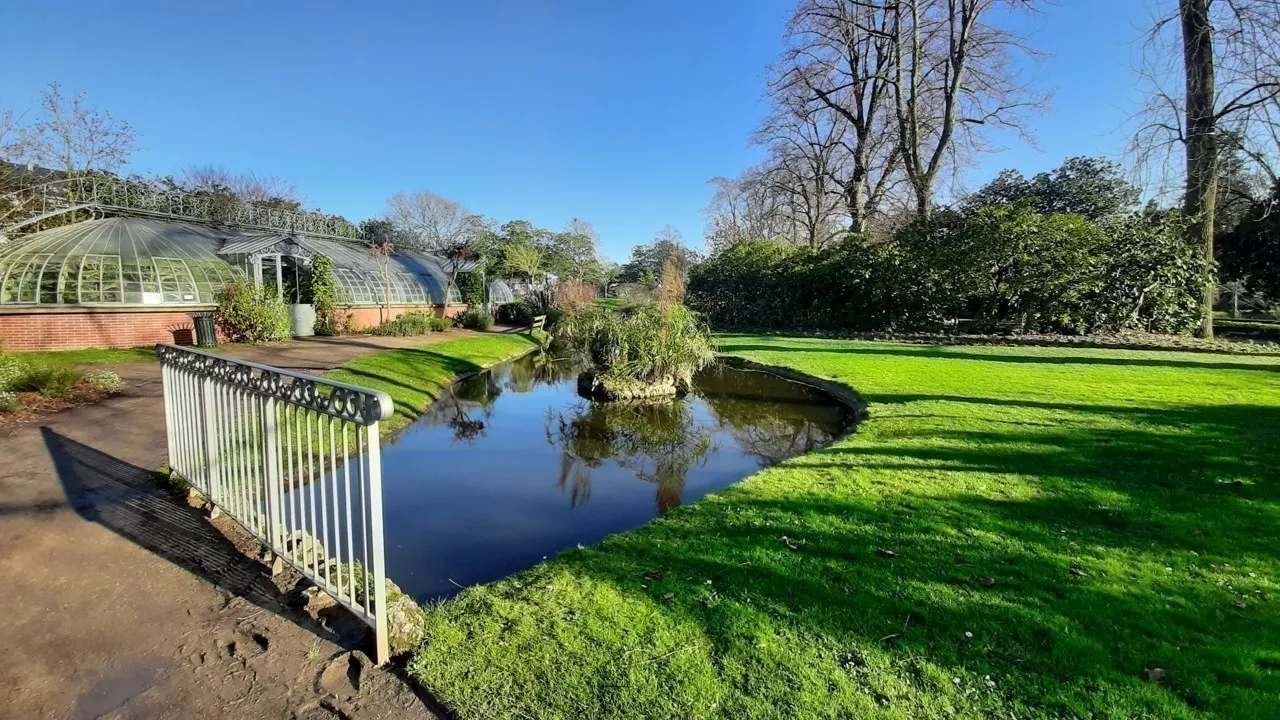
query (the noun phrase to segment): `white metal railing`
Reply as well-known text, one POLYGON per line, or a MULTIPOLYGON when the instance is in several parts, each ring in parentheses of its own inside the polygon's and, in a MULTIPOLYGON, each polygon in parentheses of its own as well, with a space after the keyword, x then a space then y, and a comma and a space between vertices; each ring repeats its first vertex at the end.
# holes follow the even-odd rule
POLYGON ((394 407, 387 394, 169 344, 156 346, 162 370, 170 468, 282 559, 375 629, 378 663, 388 659, 387 608, 383 535, 379 422, 389 417, 394 407))

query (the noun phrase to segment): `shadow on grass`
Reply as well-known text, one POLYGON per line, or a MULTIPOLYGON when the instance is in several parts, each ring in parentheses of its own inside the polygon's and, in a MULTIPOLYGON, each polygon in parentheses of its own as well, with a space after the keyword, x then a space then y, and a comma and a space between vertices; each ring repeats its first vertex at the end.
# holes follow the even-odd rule
MULTIPOLYGON (((951 346, 921 346, 917 349, 891 346, 845 347, 783 345, 723 342, 717 348, 720 353, 738 353, 761 352, 790 353, 851 354, 937 359, 975 360, 1002 363, 1035 364, 1067 364, 1182 368, 1229 369, 1271 372, 1280 372, 1280 360, 1269 363, 1207 362, 1145 358, 1122 358, 1091 355, 1052 355, 1054 356, 974 353, 953 350, 951 346)), ((1058 346, 1069 351, 1071 346, 1058 346)), ((1157 351, 1166 354, 1170 351, 1157 351)))
MULTIPOLYGON (((793 460, 711 500, 673 511, 650 525, 534 570, 526 585, 543 582, 536 574, 563 571, 600 582, 663 617, 666 627, 691 627, 709 643, 711 672, 725 682, 724 716, 798 715, 795 698, 872 692, 879 706, 923 715, 951 686, 928 688, 938 676, 992 678, 991 716, 1114 717, 1270 717, 1280 693, 1280 657, 1273 640, 1280 635, 1274 581, 1280 573, 1275 547, 1280 539, 1280 409, 1243 404, 1159 410, 1077 404, 1006 401, 998 405, 1063 411, 1062 421, 1004 433, 923 427, 912 434, 853 442, 793 460), (879 674, 886 667, 909 687, 895 692, 879 674), (1148 680, 1144 669, 1160 667, 1169 674, 1159 685, 1148 680), (755 668, 748 681, 724 668, 755 668), (784 664, 805 666, 805 675, 789 674, 784 664), (777 653, 791 653, 776 670, 777 653)), ((450 620, 462 626, 485 609, 468 607, 465 595, 450 620)), ((992 403, 961 398, 901 395, 889 402, 935 400, 992 403)), ((548 638, 564 632, 555 617, 538 621, 548 638)), ((566 620, 596 611, 588 600, 566 620)), ((482 624, 471 629, 487 643, 507 641, 488 637, 482 624)))

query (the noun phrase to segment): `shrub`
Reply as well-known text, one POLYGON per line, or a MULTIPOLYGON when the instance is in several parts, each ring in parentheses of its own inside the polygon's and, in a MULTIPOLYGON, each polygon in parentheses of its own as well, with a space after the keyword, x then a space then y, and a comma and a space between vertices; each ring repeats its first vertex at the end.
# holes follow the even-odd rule
POLYGON ((648 304, 617 311, 597 305, 576 316, 567 316, 557 329, 557 334, 589 360, 598 378, 607 388, 616 389, 637 385, 672 383, 688 387, 693 373, 710 363, 715 358, 709 330, 694 312, 679 304, 648 304))
POLYGON ((92 371, 85 374, 84 379, 87 384, 95 389, 110 392, 114 392, 123 388, 123 382, 117 373, 107 371, 92 371))
POLYGON ((496 321, 504 324, 524 327, 531 324, 535 316, 540 314, 534 306, 526 300, 521 299, 511 303, 505 303, 496 308, 496 321))
POLYGON ((67 398, 72 394, 81 377, 81 373, 71 368, 65 367, 35 366, 30 369, 20 385, 13 386, 13 390, 38 392, 45 397, 58 398, 67 398))
POLYGON ((836 246, 813 252, 773 241, 743 240, 731 244, 691 270, 688 303, 716 326, 841 331, 938 331, 959 317, 973 318, 978 329, 1078 333, 1127 331, 1185 332, 1195 325, 1205 269, 1199 248, 1182 242, 1183 219, 1178 212, 1092 221, 1078 214, 1039 214, 1028 204, 985 205, 966 215, 948 211, 905 226, 890 242, 873 244, 854 234, 836 246))
POLYGON ((481 307, 484 303, 484 282, 479 270, 458 274, 456 282, 459 294, 463 303, 474 308, 481 307))
POLYGON ((333 275, 331 259, 324 255, 315 255, 311 262, 311 284, 312 302, 315 313, 314 331, 316 335, 329 336, 337 334, 340 326, 339 322, 337 305, 338 287, 333 275))
POLYGON ((218 294, 217 322, 224 335, 233 342, 244 342, 257 343, 284 340, 290 337, 290 321, 287 308, 274 292, 242 279, 225 286, 218 294))
POLYGON ((554 308, 569 314, 576 314, 585 310, 595 302, 597 293, 594 287, 580 280, 572 279, 561 281, 556 288, 554 308))
POLYGON ((0 412, 14 412, 20 409, 20 404, 15 393, 8 391, 0 391, 0 412))
POLYGON ((469 309, 455 317, 455 323, 460 326, 467 329, 479 331, 487 331, 493 326, 494 322, 493 316, 481 310, 475 309, 469 309))
POLYGON ((0 354, 0 391, 8 391, 23 384, 30 370, 30 366, 24 361, 14 355, 0 354))
POLYGON ((427 315, 421 312, 408 312, 392 320, 386 321, 371 330, 371 334, 383 336, 409 336, 422 335, 431 332, 443 332, 451 327, 451 321, 446 318, 439 318, 427 315))

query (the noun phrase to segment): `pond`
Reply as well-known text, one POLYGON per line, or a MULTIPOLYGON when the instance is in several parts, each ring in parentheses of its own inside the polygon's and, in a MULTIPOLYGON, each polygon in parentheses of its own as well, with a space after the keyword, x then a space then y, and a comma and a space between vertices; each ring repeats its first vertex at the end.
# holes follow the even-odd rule
POLYGON ((417 421, 385 446, 382 457, 388 576, 419 601, 449 596, 466 586, 492 581, 529 567, 564 550, 596 543, 612 534, 637 527, 665 511, 731 485, 763 467, 820 448, 853 429, 854 411, 821 390, 767 373, 716 366, 699 373, 688 396, 655 404, 593 403, 579 397, 575 388, 579 366, 530 354, 456 383, 417 421))

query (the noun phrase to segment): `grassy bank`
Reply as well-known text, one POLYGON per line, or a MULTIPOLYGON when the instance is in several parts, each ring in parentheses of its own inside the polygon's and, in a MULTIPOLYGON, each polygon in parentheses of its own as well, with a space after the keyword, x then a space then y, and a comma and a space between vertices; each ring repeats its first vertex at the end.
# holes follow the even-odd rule
POLYGON ((870 416, 855 435, 830 448, 786 463, 597 547, 574 551, 505 581, 469 590, 429 612, 426 641, 410 670, 465 718, 678 718, 997 717, 1274 718, 1280 690, 1280 413, 1280 357, 1025 347, 937 347, 735 335, 724 339, 723 351, 846 383, 868 400, 870 416))
POLYGON ((395 415, 383 424, 383 434, 391 434, 404 427, 438 396, 439 390, 459 375, 485 367, 525 352, 536 346, 528 336, 511 334, 496 334, 434 343, 418 348, 408 348, 382 351, 361 357, 344 364, 326 374, 328 379, 386 392, 394 400, 395 415))
POLYGON ((153 361, 156 357, 154 346, 142 346, 128 349, 92 349, 53 351, 14 351, 7 353, 30 364, 54 367, 67 367, 136 362, 153 361))

